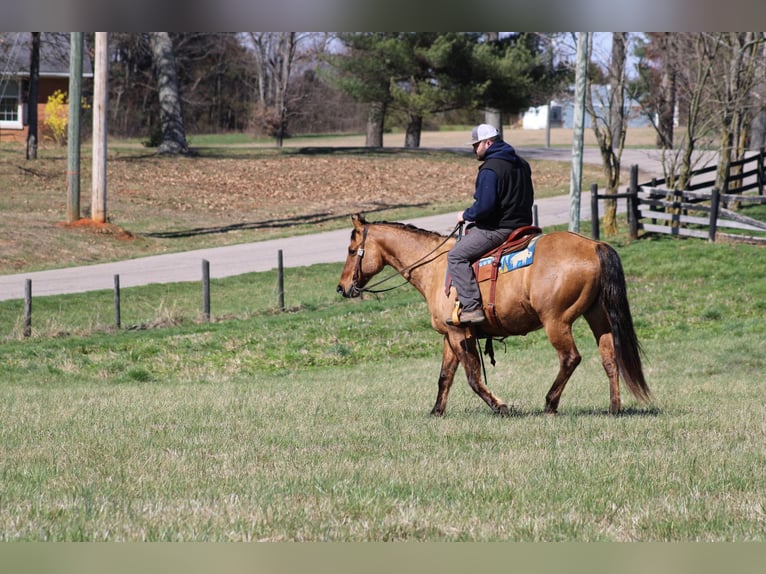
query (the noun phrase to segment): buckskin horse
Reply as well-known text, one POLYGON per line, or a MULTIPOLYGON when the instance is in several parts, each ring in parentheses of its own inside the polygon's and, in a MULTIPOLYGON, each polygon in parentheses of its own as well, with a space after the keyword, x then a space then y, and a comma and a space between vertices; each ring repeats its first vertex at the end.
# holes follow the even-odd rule
POLYGON ((352 215, 353 227, 347 258, 336 290, 345 297, 358 297, 366 290, 370 280, 387 265, 392 267, 419 291, 427 302, 433 328, 444 336, 443 353, 436 400, 431 415, 443 415, 455 373, 460 363, 464 366, 469 386, 499 415, 510 415, 508 405, 490 391, 482 381, 477 339, 524 335, 541 327, 558 354, 559 370, 545 398, 545 413, 556 414, 564 388, 581 359, 572 334, 572 324, 583 315, 595 337, 609 383, 611 415, 621 411, 619 376, 623 377, 633 395, 642 403, 652 402, 652 395, 644 377, 641 360, 642 351, 633 325, 622 264, 617 253, 610 245, 567 231, 550 232, 537 236, 533 263, 498 275, 495 287, 490 294, 491 281, 479 283, 488 320, 479 326, 450 324, 456 297, 455 289, 446 286, 447 253, 456 240, 454 233, 446 236, 405 224, 388 222, 367 222, 361 214, 352 215))

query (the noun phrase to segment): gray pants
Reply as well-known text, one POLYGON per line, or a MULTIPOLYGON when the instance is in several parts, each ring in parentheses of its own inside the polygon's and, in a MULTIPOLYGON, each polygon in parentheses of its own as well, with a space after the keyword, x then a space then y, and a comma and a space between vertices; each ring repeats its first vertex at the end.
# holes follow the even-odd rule
POLYGON ((503 243, 508 237, 513 229, 505 229, 489 230, 472 227, 461 240, 457 241, 448 254, 448 271, 451 276, 452 282, 457 290, 459 301, 465 311, 472 311, 481 308, 481 296, 479 288, 473 273, 472 264, 489 251, 503 243))

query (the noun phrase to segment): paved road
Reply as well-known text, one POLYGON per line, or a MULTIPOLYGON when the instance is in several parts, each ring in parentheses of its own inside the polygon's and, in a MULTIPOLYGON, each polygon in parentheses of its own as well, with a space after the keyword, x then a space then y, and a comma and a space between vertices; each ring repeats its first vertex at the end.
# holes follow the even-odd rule
MULTIPOLYGON (((155 283, 166 283, 202 280, 202 260, 209 261, 211 278, 218 278, 274 269, 277 265, 279 251, 283 251, 283 263, 286 268, 344 261, 350 234, 350 220, 348 228, 311 235, 147 257, 110 263, 0 276, 0 300, 24 299, 26 279, 31 279, 33 297, 109 289, 114 287, 114 275, 120 275, 120 286, 124 288, 155 283)), ((568 223, 570 209, 568 195, 537 200, 538 223, 542 227, 568 223)), ((653 150, 626 150, 622 158, 625 165, 638 164, 644 173, 660 175, 658 159, 653 150)), ((454 213, 410 220, 406 221, 422 228, 447 234, 455 227, 454 213)), ((530 159, 551 159, 571 161, 571 150, 556 148, 519 149, 521 155, 530 159)), ((590 192, 584 190, 581 199, 581 219, 590 220, 590 192)), ((584 158, 585 162, 600 163, 597 150, 586 149, 584 158)))

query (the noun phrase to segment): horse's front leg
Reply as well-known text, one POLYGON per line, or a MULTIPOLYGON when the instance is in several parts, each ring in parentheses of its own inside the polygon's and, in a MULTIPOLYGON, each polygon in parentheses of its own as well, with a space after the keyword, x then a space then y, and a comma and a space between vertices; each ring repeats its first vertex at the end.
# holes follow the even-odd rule
POLYGON ((475 336, 471 330, 467 328, 460 330, 455 330, 448 335, 448 341, 453 351, 457 356, 459 361, 463 363, 469 385, 475 393, 479 395, 490 407, 495 413, 504 416, 510 415, 510 411, 505 402, 491 392, 482 381, 481 370, 481 363, 475 336))
POLYGON ((438 382, 438 390, 435 404, 431 412, 432 415, 440 416, 445 413, 448 396, 459 361, 450 344, 447 336, 444 337, 442 364, 438 382))

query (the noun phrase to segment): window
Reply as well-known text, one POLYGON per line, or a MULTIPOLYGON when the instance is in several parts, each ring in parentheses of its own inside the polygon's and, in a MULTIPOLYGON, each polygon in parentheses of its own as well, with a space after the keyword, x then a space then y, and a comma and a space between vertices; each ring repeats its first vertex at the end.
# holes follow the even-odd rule
POLYGON ((23 128, 22 121, 20 90, 20 83, 15 80, 6 80, 0 79, 0 127, 5 128, 15 128, 19 129, 23 128))

